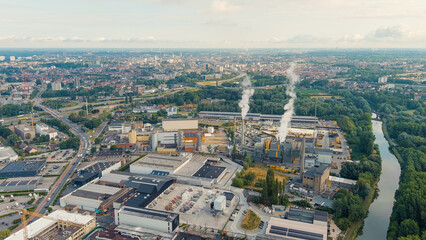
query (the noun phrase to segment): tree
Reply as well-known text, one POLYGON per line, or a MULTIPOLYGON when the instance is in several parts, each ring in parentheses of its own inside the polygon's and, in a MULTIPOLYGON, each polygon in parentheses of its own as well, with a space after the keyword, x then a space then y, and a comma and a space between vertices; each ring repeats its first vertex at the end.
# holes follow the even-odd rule
POLYGON ((9 134, 11 135, 7 136, 7 140, 12 146, 18 143, 19 141, 19 139, 17 135, 15 134, 9 134))
POLYGON ((116 150, 118 149, 116 145, 111 145, 110 149, 111 151, 116 150))
POLYGON ((40 142, 49 142, 50 140, 49 135, 41 135, 38 140, 40 142))
POLYGON ((244 180, 241 178, 236 177, 233 179, 232 186, 240 188, 243 188, 244 186, 244 180))
POLYGON ((128 96, 126 94, 125 99, 125 104, 128 104, 129 100, 128 101, 128 96))
POLYGON ((399 229, 399 236, 406 237, 404 236, 415 235, 419 235, 419 227, 417 223, 417 222, 412 219, 404 219, 406 220, 402 221, 399 229))
POLYGON ((273 192, 274 178, 275 180, 274 171, 272 169, 268 169, 266 177, 266 183, 268 194, 268 196, 272 196, 273 192))
POLYGON ((262 203, 266 204, 268 200, 268 186, 265 184, 264 183, 261 193, 261 199, 262 203))
POLYGON ((0 239, 4 239, 8 237, 10 234, 10 230, 8 229, 3 229, 5 230, 1 230, 0 233, 0 239))
POLYGON ((94 145, 91 149, 91 153, 94 154, 96 151, 97 150, 95 146, 94 145))

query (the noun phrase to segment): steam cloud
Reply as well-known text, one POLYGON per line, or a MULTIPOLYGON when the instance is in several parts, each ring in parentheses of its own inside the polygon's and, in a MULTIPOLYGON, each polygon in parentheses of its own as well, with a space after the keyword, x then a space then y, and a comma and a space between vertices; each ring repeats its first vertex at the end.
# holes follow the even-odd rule
POLYGON ((299 77, 294 71, 297 65, 296 63, 292 62, 286 72, 289 78, 289 84, 286 90, 286 93, 290 98, 287 104, 285 104, 284 109, 285 111, 281 118, 279 132, 279 140, 280 142, 284 142, 288 134, 288 130, 292 116, 294 115, 294 103, 297 96, 296 97, 295 89, 295 85, 299 82, 300 78, 299 77))
POLYGON ((247 76, 246 76, 241 84, 241 85, 243 88, 243 93, 242 98, 239 103, 239 107, 243 110, 241 110, 242 119, 244 120, 250 108, 249 103, 250 98, 252 97, 254 93, 254 89, 251 88, 251 82, 249 77, 247 76))

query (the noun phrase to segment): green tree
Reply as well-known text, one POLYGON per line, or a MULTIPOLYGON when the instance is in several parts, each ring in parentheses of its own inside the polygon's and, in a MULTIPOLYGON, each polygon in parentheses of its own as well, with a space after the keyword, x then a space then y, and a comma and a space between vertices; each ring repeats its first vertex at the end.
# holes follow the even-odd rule
POLYGON ((8 229, 3 229, 5 230, 1 230, 0 233, 0 239, 4 239, 8 237, 10 234, 10 230, 8 229))
POLYGON ((9 134, 11 135, 7 136, 7 140, 9 144, 13 146, 14 145, 18 143, 19 141, 19 139, 17 135, 15 134, 9 134))
POLYGON ((399 234, 401 237, 405 237, 411 235, 419 235, 419 227, 417 223, 417 222, 412 219, 405 219, 405 220, 401 222, 401 224, 399 228, 399 234))

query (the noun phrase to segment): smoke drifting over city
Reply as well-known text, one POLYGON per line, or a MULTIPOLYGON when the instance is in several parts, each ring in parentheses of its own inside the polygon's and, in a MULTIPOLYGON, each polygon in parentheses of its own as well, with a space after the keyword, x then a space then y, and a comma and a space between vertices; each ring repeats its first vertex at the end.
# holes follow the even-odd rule
POLYGON ((286 93, 290 98, 287 104, 285 104, 284 108, 285 112, 282 116, 280 123, 279 133, 278 137, 280 142, 284 142, 287 136, 290 123, 291 119, 294 114, 294 103, 296 99, 295 86, 299 81, 300 79, 299 77, 294 71, 297 65, 296 63, 292 62, 286 72, 289 79, 289 84, 286 90, 286 93))
POLYGON ((241 84, 241 85, 243 88, 243 93, 242 98, 239 103, 239 107, 241 108, 241 113, 243 121, 244 120, 250 108, 249 103, 250 98, 252 97, 254 93, 254 89, 251 88, 251 82, 249 77, 247 76, 246 76, 241 84))

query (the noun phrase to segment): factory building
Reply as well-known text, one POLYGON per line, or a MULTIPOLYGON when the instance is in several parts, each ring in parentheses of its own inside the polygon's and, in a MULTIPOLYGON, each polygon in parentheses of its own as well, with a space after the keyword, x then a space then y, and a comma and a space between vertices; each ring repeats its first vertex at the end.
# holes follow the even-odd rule
POLYGON ((217 166, 213 166, 208 164, 204 164, 196 173, 193 174, 194 177, 206 178, 210 179, 214 179, 214 182, 217 183, 223 178, 226 173, 226 167, 217 166))
POLYGON ((192 157, 192 153, 182 153, 180 154, 171 155, 161 154, 148 154, 139 160, 130 165, 130 172, 137 174, 155 174, 155 172, 163 172, 167 174, 173 174, 181 169, 185 167, 186 164, 190 161, 192 157))
POLYGON ((328 224, 328 216, 327 212, 307 210, 300 209, 291 207, 285 215, 283 219, 275 217, 271 217, 271 219, 267 227, 266 231, 266 235, 275 239, 302 240, 327 240, 328 224))
POLYGON ((0 162, 2 163, 6 163, 19 160, 18 159, 18 154, 10 147, 5 147, 1 146, 0 149, 0 162))
MULTIPOLYGON (((29 239, 47 239, 70 240, 78 240, 82 238, 96 227, 96 219, 94 216, 86 214, 73 213, 62 210, 57 210, 48 215, 48 218, 40 218, 27 226, 27 233, 29 239)), ((24 232, 22 229, 9 236, 6 240, 25 240, 24 236, 24 232)))
POLYGON ((1 192, 14 191, 24 191, 33 190, 37 188, 37 184, 41 181, 41 177, 20 177, 18 178, 11 178, 1 181, 0 186, 0 190, 1 192))
POLYGON ((128 134, 131 131, 132 127, 131 123, 128 123, 124 121, 112 121, 108 128, 108 131, 116 131, 118 133, 128 134))
POLYGON ((46 161, 37 161, 21 160, 23 161, 12 162, 10 163, 2 169, 0 171, 0 178, 26 177, 35 176, 39 174, 46 165, 46 161))
POLYGON ((98 177, 100 177, 104 175, 109 173, 114 170, 118 170, 121 166, 122 165, 120 161, 97 161, 83 168, 82 170, 94 173, 96 173, 98 177))
POLYGON ((164 119, 162 122, 162 127, 164 131, 169 131, 188 130, 193 130, 198 129, 198 119, 164 119))
POLYGON ((138 227, 168 233, 172 233, 176 230, 179 225, 179 214, 151 209, 124 206, 115 211, 115 225, 125 225, 134 227, 138 227))
POLYGON ((327 189, 328 187, 330 168, 326 166, 314 166, 304 173, 303 174, 302 182, 304 187, 310 190, 312 190, 316 192, 321 192, 327 189))
POLYGON ((14 132, 22 139, 26 141, 32 141, 35 136, 36 136, 36 133, 34 129, 31 125, 27 124, 20 124, 22 125, 18 125, 14 126, 14 132))
POLYGON ((133 189, 120 197, 114 200, 114 208, 117 209, 124 205, 128 206, 141 208, 145 207, 153 200, 161 194, 175 182, 174 178, 163 176, 147 175, 131 174, 133 173, 123 172, 114 171, 104 176, 100 179, 99 183, 107 186, 114 186, 133 189))
POLYGON ((92 183, 90 183, 81 187, 66 195, 60 199, 60 206, 63 207, 70 205, 76 206, 77 208, 95 212, 98 213, 107 213, 113 209, 113 201, 114 201, 130 191, 130 189, 126 188, 113 187, 109 186, 92 183))
POLYGON ((72 178, 71 184, 77 187, 80 187, 98 178, 98 174, 94 172, 84 171, 86 170, 81 170, 78 175, 78 176, 73 179, 72 178))
POLYGON ((179 137, 179 132, 177 131, 167 131, 169 132, 163 131, 154 131, 151 136, 151 147, 152 151, 175 152, 178 144, 180 142, 179 137))
MULTIPOLYGON (((198 114, 200 119, 221 120, 241 120, 241 112, 222 112, 206 111, 202 111, 198 114)), ((261 114, 255 113, 248 113, 245 120, 250 121, 260 121, 264 122, 269 121, 276 122, 280 122, 282 116, 280 115, 261 114)), ((314 125, 318 124, 318 118, 311 116, 293 116, 291 122, 295 124, 309 124, 314 125)))

